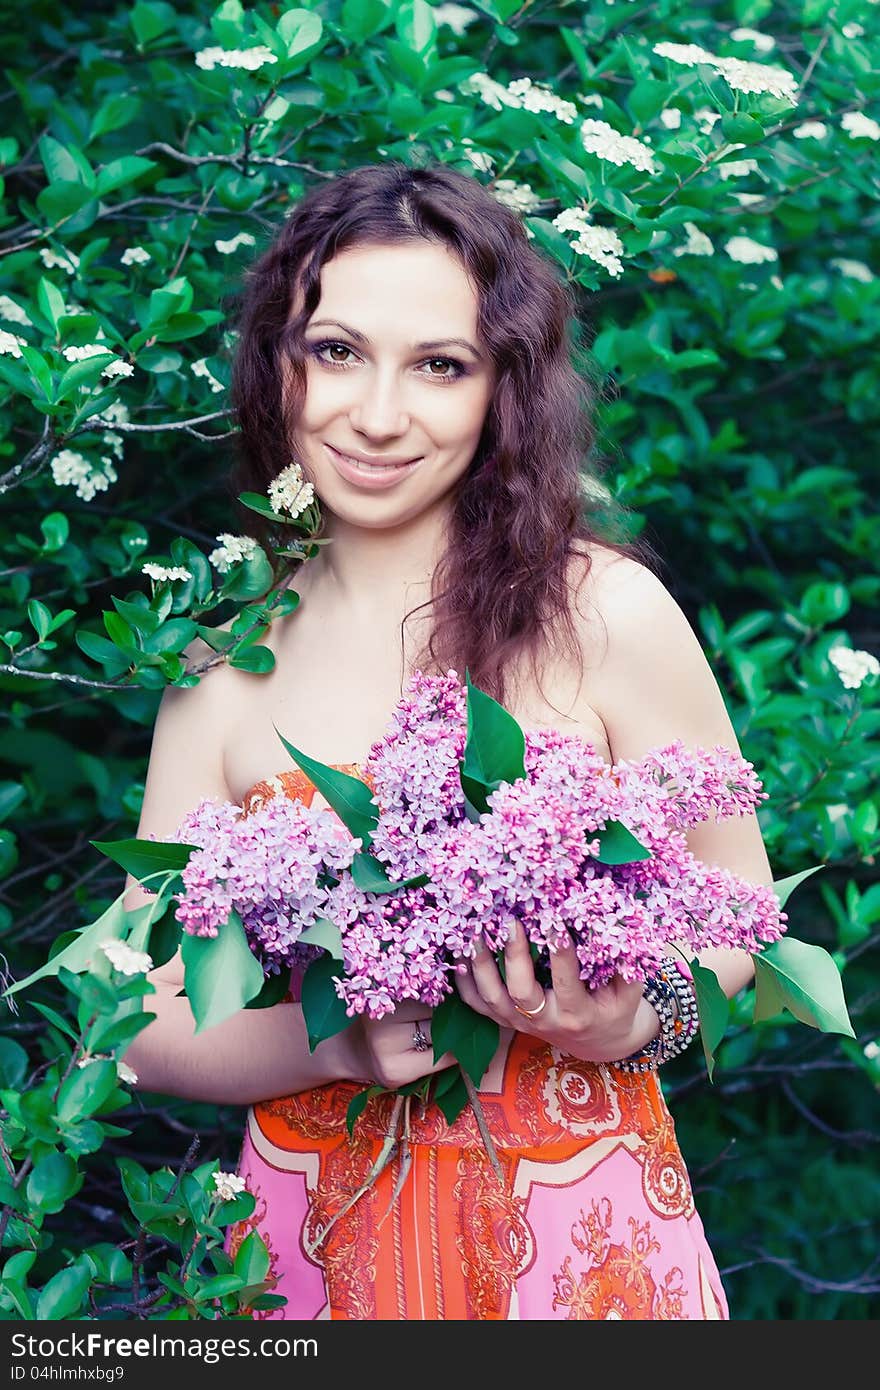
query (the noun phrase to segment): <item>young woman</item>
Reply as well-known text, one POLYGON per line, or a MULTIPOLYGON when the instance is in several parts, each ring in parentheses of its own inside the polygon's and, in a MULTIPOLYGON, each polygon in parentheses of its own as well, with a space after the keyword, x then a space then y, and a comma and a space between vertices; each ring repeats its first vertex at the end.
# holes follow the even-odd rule
MULTIPOLYGON (((587 520, 582 477, 590 442, 585 385, 571 364, 572 299, 517 218, 474 179, 450 170, 389 164, 353 169, 311 190, 249 274, 241 323, 234 392, 244 451, 237 485, 262 491, 293 460, 315 486, 330 543, 295 576, 302 605, 270 632, 277 665, 267 677, 215 667, 194 688, 166 690, 155 729, 139 834, 167 837, 202 796, 230 799, 247 810, 271 794, 314 798, 314 788, 291 767, 275 730, 317 759, 358 772, 413 670, 457 670, 503 701, 524 727, 549 726, 584 737, 611 762, 681 737, 689 745, 738 747, 721 693, 686 617, 637 547, 602 543, 587 520)), ((657 1078, 658 993, 621 980, 592 993, 580 983, 574 950, 556 955, 551 988, 541 987, 522 935, 509 943, 503 972, 487 953, 459 980, 463 999, 501 1025, 501 1043, 479 1092, 504 1177, 499 1182, 469 1106, 450 1127, 435 1104, 412 1108, 410 1175, 395 1202, 396 1161, 340 1216, 371 1171, 389 1123, 391 1096, 374 1097, 348 1136, 347 1103, 369 1081, 390 1089, 440 1070, 453 1059, 432 1060, 429 1008, 411 1005, 380 1021, 363 1020, 310 1052, 297 999, 239 1015, 195 1038, 178 959, 153 973, 155 1020, 129 1049, 143 1089, 250 1108, 239 1170, 257 1199, 254 1217, 232 1236, 233 1246, 255 1225, 266 1239, 287 1318, 393 1319, 724 1318, 728 1309, 657 1078)), ((765 885, 773 878, 754 815, 695 827, 687 837, 694 854, 765 885)), ((752 978, 748 954, 717 950, 702 956, 731 996, 752 978)), ((670 1008, 683 1009, 688 982, 678 979, 670 1008)), ((144 900, 133 882, 128 904, 144 900)))

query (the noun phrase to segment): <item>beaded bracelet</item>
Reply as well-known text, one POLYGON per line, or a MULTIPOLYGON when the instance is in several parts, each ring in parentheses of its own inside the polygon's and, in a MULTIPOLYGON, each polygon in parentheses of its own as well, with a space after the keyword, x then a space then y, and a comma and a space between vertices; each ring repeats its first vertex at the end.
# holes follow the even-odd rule
POLYGON ((643 996, 654 1008, 660 1020, 660 1032, 643 1049, 611 1064, 628 1071, 639 1072, 651 1070, 684 1051, 696 1035, 699 1027, 699 1017, 691 973, 687 966, 668 956, 663 960, 656 973, 646 979, 643 996))

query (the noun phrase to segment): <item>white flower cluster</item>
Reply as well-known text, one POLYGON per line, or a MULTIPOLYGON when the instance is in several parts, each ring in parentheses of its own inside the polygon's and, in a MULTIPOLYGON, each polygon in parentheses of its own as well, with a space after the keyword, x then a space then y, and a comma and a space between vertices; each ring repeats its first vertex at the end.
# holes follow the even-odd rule
POLYGON ((113 349, 106 343, 91 343, 82 345, 70 345, 62 348, 62 354, 68 362, 84 361, 96 356, 113 353, 113 349))
POLYGON ((137 246, 125 248, 119 260, 123 266, 142 265, 151 261, 152 257, 143 247, 137 246))
POLYGON ((21 347, 27 345, 26 340, 19 335, 0 329, 0 355, 7 355, 17 358, 21 358, 21 347))
POLYGON ((675 130, 681 128, 682 118, 682 114, 680 109, 673 107, 662 109, 659 114, 661 123, 666 129, 675 130))
MULTIPOLYGON (((494 167, 494 160, 491 155, 484 151, 465 148, 463 151, 464 156, 470 163, 475 168, 480 172, 491 173, 494 167)), ((465 138, 461 143, 467 146, 473 142, 465 138)))
POLYGON ((156 582, 169 582, 189 580, 193 578, 191 571, 182 566, 164 566, 148 562, 141 566, 142 572, 156 582))
POLYGON ((798 89, 797 79, 784 68, 732 58, 717 57, 698 45, 661 42, 653 46, 653 50, 658 56, 667 58, 671 62, 690 67, 702 64, 712 67, 724 78, 732 89, 746 93, 766 93, 796 104, 798 89))
POLYGON ((106 491, 112 482, 117 481, 117 474, 109 456, 101 456, 102 469, 98 469, 82 454, 70 449, 62 449, 51 462, 51 473, 57 486, 73 486, 79 499, 87 502, 92 500, 97 493, 106 491))
POLYGON ((214 244, 217 251, 224 255, 228 255, 232 254, 241 246, 254 246, 256 243, 255 238, 249 233, 245 232, 241 232, 228 241, 217 239, 214 244))
POLYGON ((828 654, 828 659, 835 668, 844 686, 851 689, 859 688, 868 675, 880 675, 880 663, 877 658, 867 651, 851 649, 842 645, 832 647, 828 654))
POLYGON ((758 264, 777 261, 778 255, 775 249, 758 242, 746 236, 733 236, 725 244, 724 249, 731 259, 742 264, 758 264))
POLYGON ((846 112, 841 118, 840 125, 852 139, 865 138, 875 141, 880 140, 880 123, 860 112, 846 112))
MULTIPOLYGON (((77 346, 70 345, 62 349, 62 354, 68 362, 84 361, 99 355, 113 355, 115 350, 107 343, 100 342, 77 346)), ((113 360, 106 365, 100 375, 105 378, 124 377, 130 377, 134 371, 133 365, 114 356, 113 360)))
POLYGON ((776 39, 772 36, 763 34, 750 28, 743 27, 731 31, 730 38, 737 42, 749 42, 760 52, 769 52, 775 47, 776 39))
POLYGON ((203 378, 209 383, 211 391, 215 394, 224 391, 225 387, 218 379, 214 377, 207 365, 207 359, 203 358, 195 361, 191 364, 191 370, 194 376, 203 378))
POLYGON ((210 47, 195 53, 195 65, 201 69, 208 71, 221 67, 255 71, 267 64, 277 63, 277 58, 266 45, 258 45, 244 50, 226 50, 220 47, 210 47))
POLYGON ((828 128, 822 121, 807 121, 792 130, 792 135, 798 139, 822 139, 828 134, 828 128))
POLYGON ((258 548, 258 542, 253 538, 245 535, 239 536, 228 533, 221 533, 216 538, 221 544, 211 552, 208 558, 210 563, 215 567, 218 573, 225 574, 237 563, 252 558, 258 548))
POLYGON ((527 77, 516 79, 505 87, 484 73, 478 72, 459 83, 459 90, 467 94, 476 94, 488 105, 499 111, 505 106, 537 112, 549 111, 566 124, 573 124, 577 116, 577 110, 573 103, 557 96, 550 88, 543 84, 537 84, 527 77))
POLYGON ((26 325, 31 322, 30 318, 20 306, 7 295, 3 294, 0 297, 0 319, 7 322, 26 325))
POLYGON ((305 481, 300 465, 294 462, 281 471, 269 485, 268 496, 274 511, 279 514, 285 512, 293 518, 300 516, 314 501, 314 489, 311 483, 305 481))
POLYGON ((116 971, 127 976, 146 973, 153 968, 153 963, 151 958, 147 953, 135 950, 125 942, 114 939, 101 943, 100 948, 116 971))
POLYGON ((717 166, 719 174, 724 180, 735 177, 741 177, 757 171, 759 167, 756 159, 750 158, 749 159, 720 162, 717 166))
POLYGON ((522 109, 536 113, 549 112, 565 124, 573 124, 577 116, 577 109, 573 103, 560 97, 544 84, 536 83, 526 76, 510 82, 507 89, 510 94, 519 98, 522 109))
POLYGON ((511 179, 503 178, 495 181, 489 190, 498 202, 522 214, 534 213, 540 205, 541 199, 535 194, 530 185, 523 183, 518 183, 511 179))
POLYGON ((845 277, 865 284, 872 283, 876 277, 871 269, 863 262, 846 258, 834 258, 829 261, 829 265, 845 277))
POLYGON ((622 135, 606 122, 587 117, 582 123, 580 129, 581 141, 586 151, 618 166, 629 164, 638 170, 651 173, 655 171, 651 149, 634 137, 622 135))
POLYGON ((677 257, 685 255, 698 256, 710 256, 714 254, 714 247, 709 237, 698 228, 695 223, 685 222, 684 229, 687 234, 687 240, 672 253, 677 257))
POLYGON ((218 1171, 213 1175, 215 1195, 224 1201, 228 1201, 246 1190, 246 1180, 237 1174, 218 1171))
POLYGON ((123 1060, 117 1061, 117 1077, 121 1083, 131 1085, 136 1085, 138 1081, 138 1076, 134 1069, 123 1060))
POLYGON ((842 35, 846 38, 850 39, 857 38, 864 36, 865 30, 863 26, 856 22, 851 22, 843 25, 841 31, 842 35))
POLYGON ((72 252, 67 250, 63 253, 57 253, 50 248, 40 248, 40 257, 45 267, 49 269, 61 269, 72 275, 79 266, 79 258, 72 252))
POLYGON ((553 219, 552 225, 561 231, 571 231, 578 234, 572 244, 572 249, 578 254, 586 256, 607 270, 610 275, 617 277, 624 273, 621 259, 624 249, 619 237, 612 229, 596 226, 590 222, 588 212, 582 208, 570 208, 564 210, 553 219))
POLYGON ((112 425, 126 424, 130 422, 130 414, 128 408, 124 403, 117 401, 109 404, 101 413, 100 417, 95 417, 92 423, 104 423, 112 425))
POLYGON ((469 25, 479 18, 476 11, 454 3, 444 3, 433 7, 433 17, 438 26, 447 25, 457 37, 462 37, 469 25))

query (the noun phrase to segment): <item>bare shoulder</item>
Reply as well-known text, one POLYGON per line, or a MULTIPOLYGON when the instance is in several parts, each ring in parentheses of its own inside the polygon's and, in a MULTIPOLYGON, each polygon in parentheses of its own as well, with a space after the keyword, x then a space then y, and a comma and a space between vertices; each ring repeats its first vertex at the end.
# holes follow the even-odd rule
POLYGON ((678 605, 658 577, 642 563, 599 542, 578 545, 570 562, 568 580, 572 597, 571 610, 587 669, 595 671, 604 663, 613 650, 617 652, 628 631, 635 631, 646 610, 678 605))
POLYGON ((601 715, 615 757, 639 757, 651 747, 680 737, 689 746, 736 745, 725 700, 700 639, 683 609, 663 580, 644 564, 613 552, 615 559, 602 555, 583 585, 589 600, 588 618, 578 620, 593 705, 601 715), (602 628, 601 646, 596 641, 597 625, 602 628))

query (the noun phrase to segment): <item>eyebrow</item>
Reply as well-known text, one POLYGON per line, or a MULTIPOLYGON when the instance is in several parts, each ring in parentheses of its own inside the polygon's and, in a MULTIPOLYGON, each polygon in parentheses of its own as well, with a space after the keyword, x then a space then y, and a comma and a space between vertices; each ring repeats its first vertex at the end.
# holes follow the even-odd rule
MULTIPOLYGON (((413 345, 413 351, 429 351, 452 345, 462 347, 470 351, 476 358, 481 360, 481 354, 469 341, 458 338, 443 338, 436 340, 424 341, 413 345)), ((363 344, 369 344, 369 339, 357 330, 338 321, 321 320, 311 322, 306 328, 325 326, 340 328, 356 341, 363 344)))

